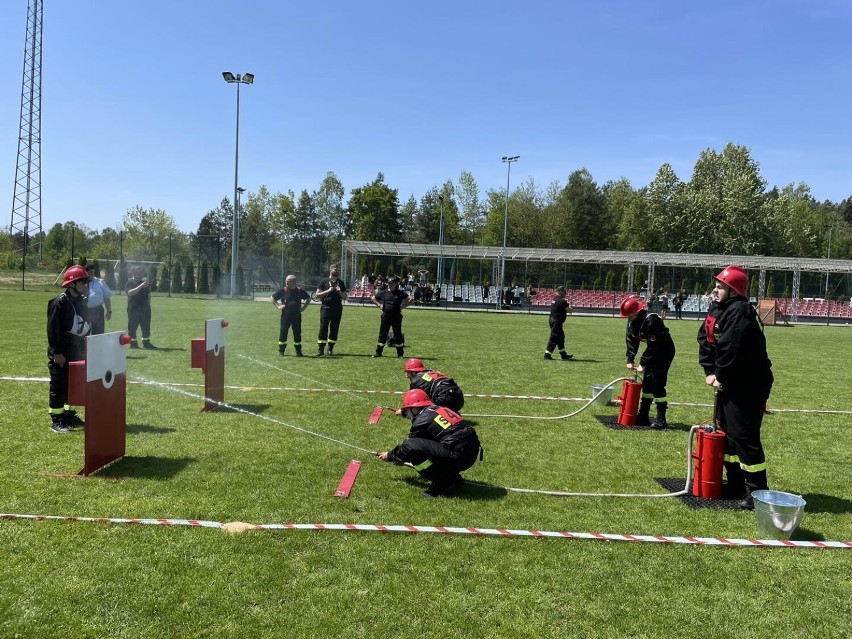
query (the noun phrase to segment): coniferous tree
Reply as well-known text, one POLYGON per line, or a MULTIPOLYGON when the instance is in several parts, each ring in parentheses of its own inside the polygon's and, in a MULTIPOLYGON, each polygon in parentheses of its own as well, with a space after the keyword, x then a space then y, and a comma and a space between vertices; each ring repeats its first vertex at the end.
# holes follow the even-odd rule
POLYGON ((181 267, 179 263, 176 263, 173 270, 173 275, 172 279, 170 292, 175 294, 180 293, 183 289, 182 279, 181 272, 181 267))
POLYGON ((196 291, 196 285, 194 273, 194 266, 191 260, 188 260, 186 266, 183 292, 189 294, 194 294, 196 291))
POLYGON ((210 294, 210 289, 208 275, 208 265, 205 259, 201 264, 199 274, 198 288, 198 292, 202 294, 210 294))

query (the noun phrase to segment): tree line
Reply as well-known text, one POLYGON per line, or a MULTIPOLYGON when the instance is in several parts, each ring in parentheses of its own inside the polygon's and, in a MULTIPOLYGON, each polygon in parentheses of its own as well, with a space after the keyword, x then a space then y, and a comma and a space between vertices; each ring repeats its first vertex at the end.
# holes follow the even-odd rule
MULTIPOLYGON (((555 182, 543 187, 530 177, 509 192, 507 245, 516 247, 813 257, 827 257, 830 243, 832 258, 852 258, 852 196, 840 202, 817 201, 805 183, 769 187, 747 147, 729 142, 721 151, 708 148, 700 153, 689 180, 682 180, 666 162, 647 186, 634 186, 626 177, 599 185, 585 167, 571 172, 565 184, 555 182)), ((387 184, 381 172, 369 183, 352 188, 346 201, 344 185, 330 170, 315 190, 271 192, 265 185, 247 196, 239 211, 241 270, 256 269, 258 279, 282 262, 286 270, 307 278, 323 273, 329 262, 338 260, 343 239, 437 244, 442 230, 445 244, 502 246, 507 190, 495 187, 482 192, 472 173, 463 170, 458 177, 401 202, 398 191, 387 184)), ((113 259, 160 261, 183 273, 188 263, 194 264, 197 279, 202 265, 229 272, 233 206, 226 196, 218 205, 201 216, 196 233, 183 234, 165 210, 129 208, 118 227, 94 230, 69 222, 54 225, 44 236, 29 240, 32 252, 42 240, 43 268, 52 269, 67 262, 72 252, 113 259)), ((19 267, 22 238, 7 235, 0 250, 8 268, 19 267)), ((386 260, 369 268, 402 272, 424 265, 386 260)), ((456 273, 472 280, 474 274, 456 273)))

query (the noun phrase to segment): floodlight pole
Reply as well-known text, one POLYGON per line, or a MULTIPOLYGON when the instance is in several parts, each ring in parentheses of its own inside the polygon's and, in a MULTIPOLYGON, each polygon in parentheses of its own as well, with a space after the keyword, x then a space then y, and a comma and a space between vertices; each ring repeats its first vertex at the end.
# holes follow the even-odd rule
POLYGON ((507 163, 507 180, 506 195, 504 213, 504 226, 503 241, 500 256, 500 284, 498 292, 497 310, 502 309, 504 283, 505 281, 505 255, 507 240, 508 216, 508 207, 510 188, 510 178, 511 164, 519 159, 520 156, 502 156, 502 162, 507 163))
POLYGON ((443 277, 443 255, 444 233, 444 224, 443 211, 444 197, 442 193, 438 198, 440 206, 439 238, 439 243, 441 256, 439 258, 437 279, 438 277, 438 286, 441 286, 443 277))
MULTIPOLYGON (((829 234, 828 239, 828 243, 827 260, 831 260, 831 249, 833 225, 828 225, 829 234)), ((829 274, 831 272, 827 269, 826 275, 825 294, 825 298, 828 303, 829 300, 829 274)))
POLYGON ((236 131, 235 154, 235 169, 232 230, 232 242, 231 273, 230 280, 231 284, 230 297, 233 299, 237 298, 237 266, 239 255, 239 222, 238 199, 239 194, 238 179, 239 147, 240 96, 240 84, 253 84, 254 74, 246 73, 242 75, 223 71, 222 75, 226 82, 237 84, 236 107, 236 131))

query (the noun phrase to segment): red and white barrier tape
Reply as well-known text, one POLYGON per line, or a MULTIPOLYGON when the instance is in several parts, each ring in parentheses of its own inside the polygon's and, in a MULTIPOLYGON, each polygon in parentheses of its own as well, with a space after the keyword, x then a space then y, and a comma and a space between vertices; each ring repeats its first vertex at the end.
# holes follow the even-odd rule
MULTIPOLYGON (((343 524, 304 524, 283 523, 273 524, 250 525, 249 529, 264 530, 289 530, 428 533, 510 537, 534 537, 612 541, 646 542, 671 544, 739 547, 776 547, 822 549, 852 549, 852 541, 805 541, 787 540, 668 536, 575 532, 562 532, 534 530, 491 528, 399 525, 343 524)), ((0 519, 51 520, 95 523, 134 524, 212 528, 222 528, 225 524, 206 520, 104 518, 0 513, 0 519)))

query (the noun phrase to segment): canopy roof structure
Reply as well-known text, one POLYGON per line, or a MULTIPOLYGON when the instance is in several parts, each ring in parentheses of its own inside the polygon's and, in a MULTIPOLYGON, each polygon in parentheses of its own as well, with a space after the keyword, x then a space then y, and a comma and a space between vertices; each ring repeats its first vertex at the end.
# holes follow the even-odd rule
POLYGON ((511 262, 578 263, 621 265, 629 269, 629 287, 632 291, 634 266, 648 267, 648 288, 653 289, 655 267, 720 268, 733 264, 759 273, 759 298, 765 293, 765 272, 788 271, 793 272, 792 307, 792 319, 796 321, 801 272, 840 274, 852 274, 852 260, 793 257, 782 257, 646 252, 608 251, 508 247, 492 246, 431 244, 361 241, 344 241, 342 251, 342 272, 349 273, 352 280, 357 279, 358 263, 361 258, 398 257, 491 260, 504 259, 511 262))

